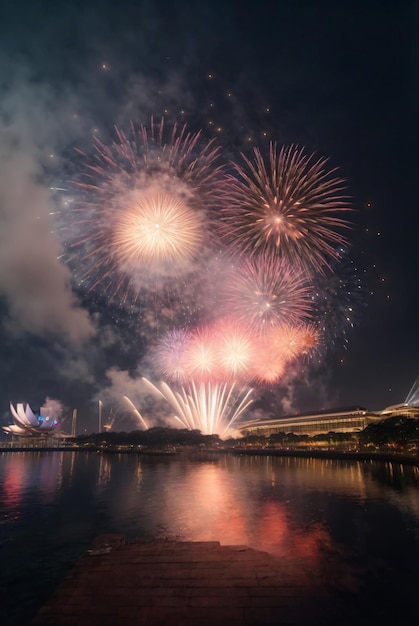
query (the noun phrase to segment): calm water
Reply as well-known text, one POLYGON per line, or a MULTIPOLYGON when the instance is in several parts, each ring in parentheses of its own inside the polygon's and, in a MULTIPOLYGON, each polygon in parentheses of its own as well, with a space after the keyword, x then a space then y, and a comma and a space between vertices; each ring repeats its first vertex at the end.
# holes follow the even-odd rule
POLYGON ((216 540, 224 544, 243 544, 275 554, 325 583, 342 605, 363 615, 362 624, 419 624, 419 470, 414 467, 378 462, 354 462, 266 457, 251 457, 204 453, 170 457, 151 457, 131 455, 102 455, 80 452, 15 453, 0 454, 0 592, 2 624, 24 625, 98 533, 116 532, 125 534, 128 540, 150 541, 154 539, 203 541, 216 540))

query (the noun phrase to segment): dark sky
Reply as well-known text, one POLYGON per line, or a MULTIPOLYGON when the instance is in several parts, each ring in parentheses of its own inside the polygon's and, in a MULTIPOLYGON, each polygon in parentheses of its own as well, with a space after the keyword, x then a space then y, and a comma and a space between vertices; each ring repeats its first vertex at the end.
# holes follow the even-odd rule
POLYGON ((166 117, 168 123, 186 122, 193 131, 202 128, 206 140, 215 137, 228 161, 253 146, 266 148, 268 139, 283 145, 296 144, 327 158, 346 180, 354 210, 348 262, 362 284, 362 296, 355 301, 356 321, 354 328, 344 328, 329 344, 321 365, 308 367, 305 374, 262 394, 267 407, 279 413, 359 404, 372 410, 403 401, 419 372, 419 302, 417 236, 418 228, 416 191, 419 11, 417 2, 373 0, 250 2, 226 0, 112 2, 108 0, 65 3, 17 0, 2 5, 0 23, 0 417, 8 424, 8 401, 27 401, 37 408, 48 395, 62 402, 66 410, 80 407, 80 428, 91 429, 99 397, 114 407, 124 394, 141 404, 137 378, 147 370, 143 359, 148 338, 137 305, 119 306, 102 287, 89 292, 79 285, 74 265, 66 264, 61 254, 66 245, 66 233, 62 230, 63 196, 51 194, 50 187, 68 188, 68 181, 77 177, 80 165, 73 147, 90 152, 94 133, 106 142, 112 137, 114 124, 127 129, 130 121, 146 124, 152 114, 166 117))

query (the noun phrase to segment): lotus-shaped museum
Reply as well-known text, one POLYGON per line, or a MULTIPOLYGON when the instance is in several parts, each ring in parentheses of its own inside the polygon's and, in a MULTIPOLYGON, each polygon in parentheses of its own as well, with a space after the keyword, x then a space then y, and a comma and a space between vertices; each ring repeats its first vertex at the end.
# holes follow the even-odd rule
POLYGON ((39 415, 34 413, 28 403, 17 403, 16 408, 10 402, 10 409, 14 422, 13 424, 3 427, 4 431, 9 434, 21 436, 46 436, 54 434, 58 429, 60 425, 59 419, 60 415, 60 411, 54 406, 50 406, 46 405, 40 408, 39 415))

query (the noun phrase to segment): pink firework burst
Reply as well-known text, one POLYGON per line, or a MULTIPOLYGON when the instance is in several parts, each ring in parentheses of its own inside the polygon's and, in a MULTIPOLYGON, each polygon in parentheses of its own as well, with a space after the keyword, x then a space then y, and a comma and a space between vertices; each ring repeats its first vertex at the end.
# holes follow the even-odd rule
POLYGON ((350 209, 348 199, 344 194, 344 180, 334 175, 336 171, 326 169, 327 159, 305 154, 303 149, 292 146, 278 150, 276 143, 270 143, 269 160, 264 159, 259 149, 254 148, 254 159, 250 160, 243 155, 245 166, 233 164, 238 177, 229 175, 228 205, 223 209, 221 230, 228 241, 234 243, 242 253, 253 255, 267 252, 284 257, 295 263, 304 264, 318 269, 330 264, 330 260, 338 256, 337 247, 347 243, 343 231, 350 225, 344 216, 350 209))
POLYGON ((280 347, 274 342, 272 342, 270 335, 262 337, 259 337, 258 348, 252 363, 251 370, 251 378, 260 384, 270 384, 279 382, 285 372, 286 364, 286 360, 280 347))
POLYGON ((310 356, 313 352, 318 346, 320 341, 320 331, 313 325, 315 324, 306 323, 298 326, 297 331, 299 337, 299 341, 301 348, 301 353, 304 355, 310 356))
POLYGON ((312 323, 301 323, 296 325, 286 324, 281 324, 270 329, 267 337, 269 341, 279 352, 286 363, 295 359, 301 356, 306 356, 310 355, 317 345, 319 340, 319 332, 312 323))
POLYGON ((249 378, 249 373, 255 354, 256 345, 254 336, 250 330, 239 323, 235 320, 229 319, 223 319, 215 325, 217 360, 219 364, 220 372, 222 376, 236 380, 249 378))
POLYGON ((298 326, 293 326, 289 324, 281 324, 281 325, 271 328, 268 337, 269 341, 279 353, 285 363, 295 359, 301 354, 303 349, 301 342, 302 337, 298 326))
POLYGON ((185 367, 187 374, 193 381, 200 382, 205 382, 219 379, 219 364, 215 339, 214 334, 210 328, 205 327, 203 328, 195 329, 191 334, 187 349, 185 355, 185 367))

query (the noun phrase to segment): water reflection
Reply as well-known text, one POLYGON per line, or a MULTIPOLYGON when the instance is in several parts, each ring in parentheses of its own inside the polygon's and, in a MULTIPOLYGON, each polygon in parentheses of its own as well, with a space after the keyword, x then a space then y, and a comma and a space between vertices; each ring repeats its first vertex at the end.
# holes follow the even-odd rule
POLYGON ((18 611, 17 589, 30 588, 29 608, 41 603, 50 587, 86 548, 94 536, 102 532, 122 532, 130 540, 148 541, 156 538, 201 541, 218 541, 223 544, 243 544, 278 555, 291 570, 305 572, 351 598, 371 598, 390 612, 395 599, 411 608, 419 570, 419 472, 416 467, 387 463, 211 454, 194 454, 172 457, 152 457, 133 455, 112 455, 77 452, 32 453, 6 453, 0 456, 0 520, 4 531, 2 542, 6 567, 1 573, 0 590, 2 602, 18 611))
POLYGON ((111 478, 111 464, 110 457, 102 454, 100 457, 98 477, 98 484, 105 484, 110 482, 111 478))

